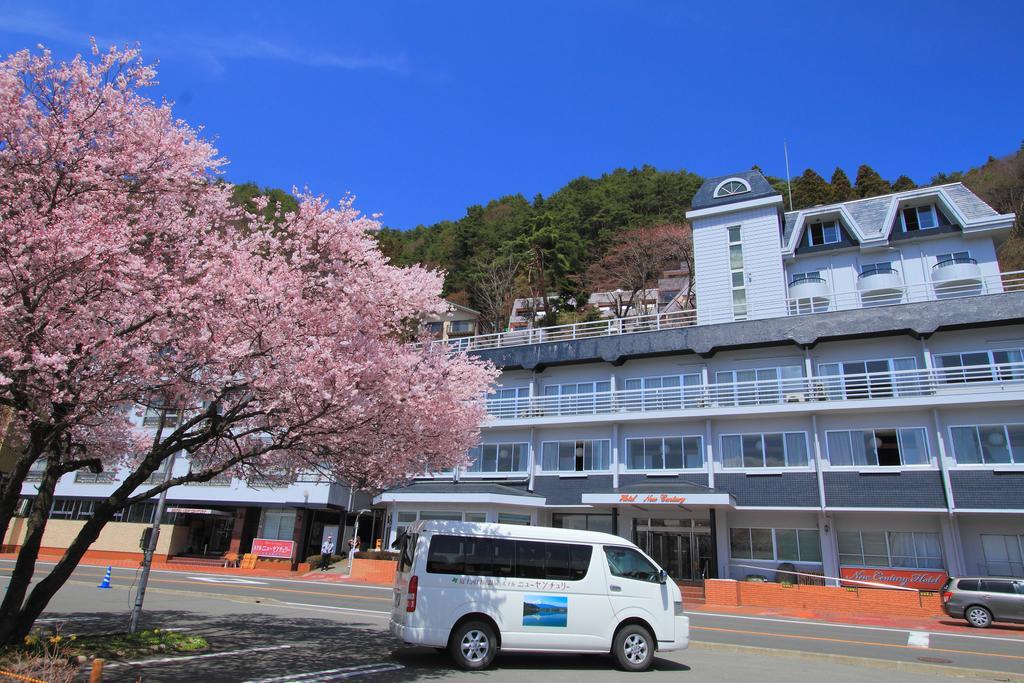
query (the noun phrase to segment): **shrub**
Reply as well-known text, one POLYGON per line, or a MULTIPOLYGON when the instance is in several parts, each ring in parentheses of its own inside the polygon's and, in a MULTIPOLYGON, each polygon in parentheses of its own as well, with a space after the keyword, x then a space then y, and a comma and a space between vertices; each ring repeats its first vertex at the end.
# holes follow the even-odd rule
POLYGON ((355 553, 354 557, 358 559, 380 560, 397 561, 399 558, 399 554, 395 551, 385 551, 363 551, 355 553))
MULTIPOLYGON (((306 558, 306 561, 309 565, 311 570, 319 570, 321 567, 321 561, 322 557, 319 553, 306 558)), ((333 564, 342 560, 342 556, 336 555, 331 555, 330 564, 333 564)))

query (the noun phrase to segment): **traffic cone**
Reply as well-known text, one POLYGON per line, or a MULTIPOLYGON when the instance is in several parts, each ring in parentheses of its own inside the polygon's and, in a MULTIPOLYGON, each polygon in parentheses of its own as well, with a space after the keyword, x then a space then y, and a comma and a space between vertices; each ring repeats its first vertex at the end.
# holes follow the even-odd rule
POLYGON ((105 575, 101 583, 98 587, 100 589, 111 589, 111 568, 109 565, 106 570, 105 575))

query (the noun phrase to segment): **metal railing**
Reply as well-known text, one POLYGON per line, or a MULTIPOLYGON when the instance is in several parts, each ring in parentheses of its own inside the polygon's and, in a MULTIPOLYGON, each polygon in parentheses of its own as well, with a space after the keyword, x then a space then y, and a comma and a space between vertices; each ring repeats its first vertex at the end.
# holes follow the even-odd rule
POLYGON ((824 278, 817 276, 797 276, 789 284, 790 287, 805 283, 813 283, 828 284, 824 278))
POLYGON ((490 417, 498 419, 516 419, 640 412, 680 411, 695 409, 791 404, 796 403, 902 398, 977 392, 989 385, 996 393, 1012 383, 1024 386, 1024 362, 935 369, 922 369, 748 381, 651 389, 635 389, 560 396, 539 396, 487 400, 487 410, 490 417))
POLYGON ((976 259, 969 257, 954 257, 949 259, 945 259, 932 266, 933 270, 944 267, 956 264, 970 264, 977 265, 976 259))
POLYGON ((886 266, 882 267, 872 267, 863 271, 858 274, 858 280, 875 275, 883 274, 894 275, 899 275, 899 272, 894 268, 890 266, 886 266))
POLYGON ((116 473, 112 472, 104 472, 96 473, 85 471, 77 471, 74 478, 75 483, 96 484, 108 484, 116 481, 116 473))
MULTIPOLYGON (((726 306, 716 311, 686 310, 547 327, 540 327, 444 340, 428 341, 428 345, 440 344, 455 352, 488 350, 544 343, 580 340, 637 333, 676 329, 702 325, 735 322, 736 316, 731 306, 726 306)), ((824 312, 975 296, 1015 291, 1024 291, 1024 271, 1013 271, 979 278, 977 282, 957 285, 927 282, 904 284, 882 296, 868 294, 857 290, 836 292, 829 295, 826 302, 808 307, 806 298, 792 297, 781 300, 768 310, 749 309, 744 319, 762 319, 812 314, 824 312)))

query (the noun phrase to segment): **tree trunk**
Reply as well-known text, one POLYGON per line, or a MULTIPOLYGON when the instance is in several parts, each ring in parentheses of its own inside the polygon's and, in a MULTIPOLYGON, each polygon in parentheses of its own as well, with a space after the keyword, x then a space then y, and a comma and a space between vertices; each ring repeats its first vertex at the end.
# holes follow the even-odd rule
MULTIPOLYGON (((4 599, 0 607, 0 644, 18 645, 24 636, 15 637, 21 626, 20 614, 23 602, 32 578, 50 511, 55 487, 63 472, 59 464, 49 461, 44 471, 37 495, 33 501, 28 518, 28 529, 25 540, 18 554, 15 566, 9 581, 4 599)), ((31 628, 31 621, 27 627, 31 628)))
POLYGON ((57 564, 46 577, 35 586, 24 605, 17 613, 14 627, 9 633, 6 629, 6 619, 3 623, 4 630, 0 631, 0 642, 10 645, 21 643, 29 633, 33 625, 53 597, 66 583, 90 546, 98 537, 103 528, 113 517, 118 505, 102 504, 82 528, 57 564))
POLYGON ((0 499, 0 544, 2 544, 21 495, 22 486, 32 466, 39 458, 42 452, 45 436, 37 431, 31 435, 22 455, 17 461, 8 481, 4 486, 0 499))

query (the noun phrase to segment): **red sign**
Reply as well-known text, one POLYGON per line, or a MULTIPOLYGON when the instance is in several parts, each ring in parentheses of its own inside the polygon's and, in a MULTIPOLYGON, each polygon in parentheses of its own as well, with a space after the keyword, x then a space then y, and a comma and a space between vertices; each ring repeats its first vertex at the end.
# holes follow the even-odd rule
POLYGON ((687 499, 682 496, 666 494, 620 494, 619 498, 619 502, 623 503, 646 504, 682 504, 687 499))
MULTIPOLYGON (((949 576, 944 571, 908 569, 840 567, 840 578, 865 582, 878 583, 929 591, 939 591, 949 576)), ((852 583, 842 585, 857 587, 864 587, 863 584, 852 583)))
POLYGON ((254 539, 252 543, 251 553, 261 557, 266 557, 288 559, 292 559, 294 551, 295 542, 286 540, 254 539))

